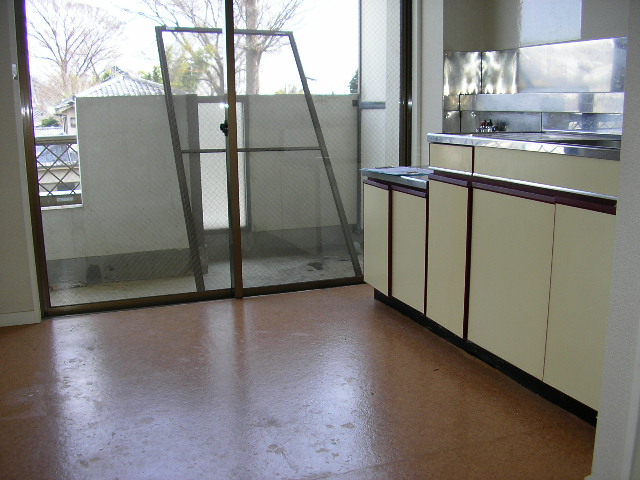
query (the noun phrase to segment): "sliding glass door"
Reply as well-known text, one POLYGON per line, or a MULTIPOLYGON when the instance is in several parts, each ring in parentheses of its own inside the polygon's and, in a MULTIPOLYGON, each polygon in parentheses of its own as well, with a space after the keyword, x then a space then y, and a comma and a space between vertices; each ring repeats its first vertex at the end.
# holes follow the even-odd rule
POLYGON ((339 1, 285 0, 199 1, 187 8, 183 2, 113 0, 80 5, 54 0, 27 0, 26 8, 32 95, 37 116, 35 130, 37 184, 42 230, 43 263, 48 293, 47 312, 52 314, 196 299, 236 296, 354 283, 361 280, 360 167, 397 163, 399 81, 388 79, 398 77, 399 50, 387 44, 383 62, 375 55, 380 43, 360 43, 365 39, 399 37, 399 2, 383 2, 373 9, 357 0, 339 1), (67 57, 54 55, 51 45, 89 41, 67 57), (233 29, 225 29, 225 14, 233 29))
POLYGON ((270 286, 316 283, 320 285, 340 279, 356 279, 362 275, 360 236, 357 227, 357 198, 360 181, 358 167, 358 93, 352 82, 358 71, 359 8, 356 0, 344 2, 273 2, 271 9, 260 12, 260 1, 234 2, 235 83, 238 102, 243 105, 244 117, 237 122, 242 136, 238 138, 239 154, 243 160, 247 197, 247 223, 241 232, 243 285, 248 290, 270 286))

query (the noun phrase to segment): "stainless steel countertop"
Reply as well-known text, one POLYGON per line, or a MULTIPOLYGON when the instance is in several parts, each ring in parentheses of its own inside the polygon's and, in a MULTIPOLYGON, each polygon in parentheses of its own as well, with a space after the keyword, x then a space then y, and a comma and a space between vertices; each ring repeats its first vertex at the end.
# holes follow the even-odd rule
POLYGON ((368 178, 382 180, 423 190, 427 190, 428 186, 428 174, 434 173, 433 169, 417 167, 381 167, 377 168, 362 168, 361 175, 368 178))
POLYGON ((490 133, 450 134, 440 133, 428 133, 427 140, 432 143, 440 143, 458 145, 510 149, 517 150, 578 156, 616 161, 620 159, 620 135, 564 132, 492 132, 490 133))

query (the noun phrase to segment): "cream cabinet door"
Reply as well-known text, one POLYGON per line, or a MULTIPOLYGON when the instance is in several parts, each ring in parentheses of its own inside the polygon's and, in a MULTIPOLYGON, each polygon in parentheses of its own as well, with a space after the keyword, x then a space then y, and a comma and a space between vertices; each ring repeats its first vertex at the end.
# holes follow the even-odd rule
POLYGON ((474 189, 473 198, 472 235, 469 304, 468 339, 541 380, 543 373, 551 271, 555 205, 498 193, 474 189))
POLYGON ((429 184, 428 249, 427 297, 426 316, 462 338, 464 325, 465 287, 467 248, 468 188, 461 186, 430 180, 429 184))
POLYGON ((432 168, 442 168, 448 170, 468 172, 471 173, 473 169, 473 147, 467 146, 447 145, 431 143, 429 146, 430 150, 430 156, 429 163, 432 168))
POLYGON ((546 357, 543 381, 597 410, 599 406, 606 333, 608 323, 611 276, 616 216, 562 205, 557 205, 554 241, 546 357))
POLYGON ((544 152, 533 152, 487 147, 476 147, 474 151, 474 173, 496 177, 523 181, 615 196, 618 192, 620 162, 601 159, 544 152))
POLYGON ((364 210, 363 220, 364 232, 364 281, 385 295, 389 295, 388 285, 389 273, 388 265, 389 259, 389 190, 365 183, 363 196, 364 210))
POLYGON ((391 248, 392 256, 391 295, 395 298, 423 313, 425 299, 427 202, 425 198, 398 191, 392 190, 392 216, 392 241, 391 248))

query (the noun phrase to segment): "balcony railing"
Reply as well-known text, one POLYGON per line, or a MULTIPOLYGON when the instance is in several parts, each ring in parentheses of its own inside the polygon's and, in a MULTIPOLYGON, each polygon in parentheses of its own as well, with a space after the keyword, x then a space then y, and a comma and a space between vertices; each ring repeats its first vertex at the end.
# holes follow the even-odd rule
POLYGON ((61 136, 36 137, 36 156, 40 201, 42 207, 82 204, 79 155, 76 136, 61 136))

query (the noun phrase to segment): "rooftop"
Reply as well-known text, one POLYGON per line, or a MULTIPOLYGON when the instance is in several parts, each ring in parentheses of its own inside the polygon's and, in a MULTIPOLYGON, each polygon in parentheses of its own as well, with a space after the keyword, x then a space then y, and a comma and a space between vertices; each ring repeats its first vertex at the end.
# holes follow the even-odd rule
POLYGON ((66 99, 54 107, 57 113, 59 113, 75 105, 75 99, 78 97, 106 97, 129 96, 164 95, 164 88, 162 84, 137 77, 119 69, 116 74, 111 78, 107 80, 78 93, 74 97, 66 99))
POLYGON ((126 72, 118 72, 115 76, 106 81, 89 88, 77 94, 76 97, 100 97, 123 96, 163 95, 164 95, 164 89, 162 84, 134 76, 126 72))

